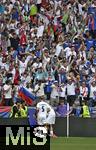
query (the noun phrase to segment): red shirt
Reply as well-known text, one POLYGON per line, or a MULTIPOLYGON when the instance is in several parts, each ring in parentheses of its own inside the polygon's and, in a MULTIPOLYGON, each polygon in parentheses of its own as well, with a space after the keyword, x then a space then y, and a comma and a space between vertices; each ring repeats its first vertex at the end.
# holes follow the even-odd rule
POLYGON ((21 36, 20 41, 20 45, 22 45, 26 44, 27 40, 26 39, 26 35, 23 33, 21 36))

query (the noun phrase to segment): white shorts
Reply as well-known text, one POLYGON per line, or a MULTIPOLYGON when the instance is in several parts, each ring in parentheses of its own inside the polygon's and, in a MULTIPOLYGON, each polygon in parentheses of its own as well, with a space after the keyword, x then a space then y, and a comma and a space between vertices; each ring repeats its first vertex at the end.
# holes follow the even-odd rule
POLYGON ((40 115, 37 117, 37 121, 38 125, 42 125, 46 124, 46 116, 44 115, 40 115))
POLYGON ((50 113, 52 114, 49 114, 46 120, 46 123, 50 125, 51 125, 55 124, 55 120, 56 116, 55 113, 50 113))

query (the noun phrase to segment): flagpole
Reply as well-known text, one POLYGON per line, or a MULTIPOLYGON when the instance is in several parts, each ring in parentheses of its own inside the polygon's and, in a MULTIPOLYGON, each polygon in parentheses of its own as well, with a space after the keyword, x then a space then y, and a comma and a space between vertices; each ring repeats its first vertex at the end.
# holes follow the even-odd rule
POLYGON ((67 139, 69 136, 69 103, 67 103, 67 139))
POLYGON ((18 61, 17 55, 16 56, 16 65, 18 61))

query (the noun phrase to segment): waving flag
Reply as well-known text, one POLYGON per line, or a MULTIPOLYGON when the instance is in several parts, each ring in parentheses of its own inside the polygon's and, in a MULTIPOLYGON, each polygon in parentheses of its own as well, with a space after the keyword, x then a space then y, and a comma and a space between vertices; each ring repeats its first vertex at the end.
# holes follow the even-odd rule
POLYGON ((10 116, 11 108, 10 106, 0 106, 0 117, 4 118, 8 118, 10 116))
POLYGON ((36 100, 36 98, 32 93, 28 91, 29 90, 23 87, 22 86, 19 90, 18 94, 21 99, 25 101, 28 105, 32 105, 34 103, 32 102, 36 100))

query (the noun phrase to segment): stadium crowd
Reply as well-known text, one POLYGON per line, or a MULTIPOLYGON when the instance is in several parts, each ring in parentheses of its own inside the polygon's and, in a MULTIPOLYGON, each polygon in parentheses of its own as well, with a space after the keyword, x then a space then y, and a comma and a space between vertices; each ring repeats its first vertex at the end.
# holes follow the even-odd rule
POLYGON ((12 106, 14 102, 21 99, 18 95, 19 88, 22 86, 28 89, 32 94, 36 95, 37 99, 36 101, 37 103, 41 96, 45 95, 45 99, 53 106, 60 108, 59 102, 62 103, 68 101, 70 106, 75 107, 73 105, 82 106, 82 102, 87 102, 88 106, 92 107, 96 106, 96 0, 0 0, 0 20, 1 24, 0 29, 0 90, 0 100, 2 100, 1 105, 12 106))

